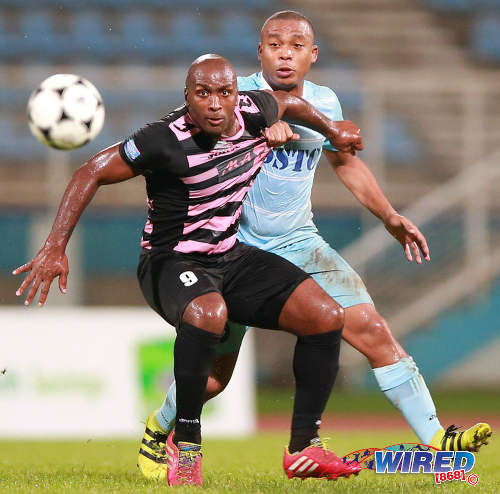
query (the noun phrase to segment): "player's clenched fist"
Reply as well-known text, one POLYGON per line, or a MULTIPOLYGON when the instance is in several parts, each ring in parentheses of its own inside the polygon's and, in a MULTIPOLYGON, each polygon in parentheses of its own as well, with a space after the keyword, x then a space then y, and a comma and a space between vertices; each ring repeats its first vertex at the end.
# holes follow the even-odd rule
POLYGON ((269 127, 263 130, 263 134, 266 138, 268 142, 269 146, 274 147, 282 146, 287 142, 291 140, 297 140, 300 138, 299 134, 294 133, 290 127, 285 121, 279 120, 269 127))
POLYGON ((338 151, 347 152, 354 154, 363 149, 363 143, 359 127, 352 122, 347 120, 345 121, 340 121, 332 122, 333 124, 330 132, 328 136, 330 142, 338 151))

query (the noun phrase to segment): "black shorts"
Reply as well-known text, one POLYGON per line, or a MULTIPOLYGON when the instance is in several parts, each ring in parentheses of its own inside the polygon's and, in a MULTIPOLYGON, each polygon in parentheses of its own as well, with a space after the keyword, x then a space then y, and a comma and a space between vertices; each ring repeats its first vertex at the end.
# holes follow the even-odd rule
POLYGON ((271 329, 278 329, 279 316, 286 301, 297 286, 310 276, 293 264, 279 256, 238 242, 231 250, 223 254, 212 256, 197 254, 164 253, 153 255, 148 252, 142 252, 137 272, 142 292, 147 302, 157 313, 174 326, 178 328, 187 305, 195 298, 210 292, 219 292, 226 302, 229 319, 242 324, 271 329))

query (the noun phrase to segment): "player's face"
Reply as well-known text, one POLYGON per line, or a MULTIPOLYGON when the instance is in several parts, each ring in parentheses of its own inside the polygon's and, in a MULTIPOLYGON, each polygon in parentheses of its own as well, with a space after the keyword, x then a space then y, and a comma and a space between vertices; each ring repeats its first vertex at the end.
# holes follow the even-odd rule
POLYGON ((263 76, 273 89, 286 90, 290 91, 297 87, 302 92, 303 81, 311 66, 317 59, 318 49, 314 42, 314 36, 308 23, 300 20, 292 20, 277 19, 268 22, 263 29, 258 49, 258 55, 261 62, 263 76))
POLYGON ((208 134, 216 137, 233 135, 237 130, 237 121, 234 110, 238 100, 238 95, 236 77, 233 70, 226 67, 221 67, 211 70, 202 67, 193 73, 186 87, 185 95, 190 115, 201 129, 208 134))

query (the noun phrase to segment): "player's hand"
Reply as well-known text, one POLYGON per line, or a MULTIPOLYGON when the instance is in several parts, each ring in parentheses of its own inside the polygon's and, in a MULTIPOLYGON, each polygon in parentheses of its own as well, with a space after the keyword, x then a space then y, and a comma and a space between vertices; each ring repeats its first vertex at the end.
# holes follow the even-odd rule
POLYGON ((385 223, 385 227, 403 247, 405 256, 409 262, 413 261, 412 252, 418 265, 422 263, 422 254, 426 261, 430 261, 430 255, 428 246, 425 237, 411 221, 405 217, 396 213, 392 213, 385 223))
POLYGON ((44 248, 36 256, 33 260, 15 269, 12 274, 29 273, 26 277, 16 292, 16 296, 21 296, 31 284, 31 287, 24 303, 27 306, 31 303, 41 286, 40 295, 38 305, 43 307, 49 292, 51 284, 55 277, 59 276, 59 288, 62 293, 66 293, 67 278, 69 270, 67 257, 63 251, 44 248))
POLYGON ((333 147, 342 152, 348 152, 354 155, 358 151, 362 150, 364 146, 360 132, 360 128, 350 121, 337 121, 333 123, 331 131, 327 137, 328 137, 333 147))
POLYGON ((290 127, 286 122, 279 120, 269 127, 264 129, 262 133, 266 138, 270 147, 278 147, 283 145, 287 142, 291 140, 296 140, 300 139, 300 136, 292 131, 290 127))

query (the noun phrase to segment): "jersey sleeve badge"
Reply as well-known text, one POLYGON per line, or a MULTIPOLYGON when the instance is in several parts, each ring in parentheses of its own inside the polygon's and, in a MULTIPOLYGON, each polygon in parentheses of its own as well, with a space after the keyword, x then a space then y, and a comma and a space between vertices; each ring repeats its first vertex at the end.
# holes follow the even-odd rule
POLYGON ((126 155, 131 161, 134 161, 140 154, 140 152, 137 147, 133 139, 129 138, 125 143, 123 148, 126 155))

